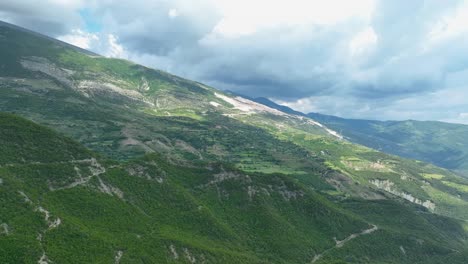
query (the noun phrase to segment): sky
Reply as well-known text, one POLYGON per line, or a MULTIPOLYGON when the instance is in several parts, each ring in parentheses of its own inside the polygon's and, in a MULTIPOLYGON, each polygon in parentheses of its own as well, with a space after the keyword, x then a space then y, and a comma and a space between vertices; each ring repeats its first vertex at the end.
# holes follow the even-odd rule
POLYGON ((107 56, 127 59, 210 85, 216 88, 232 91, 254 97, 265 97, 302 112, 316 112, 350 118, 386 120, 436 120, 468 124, 468 0, 290 0, 51 0, 1 0, 0 5, 0 20, 25 27, 107 56))

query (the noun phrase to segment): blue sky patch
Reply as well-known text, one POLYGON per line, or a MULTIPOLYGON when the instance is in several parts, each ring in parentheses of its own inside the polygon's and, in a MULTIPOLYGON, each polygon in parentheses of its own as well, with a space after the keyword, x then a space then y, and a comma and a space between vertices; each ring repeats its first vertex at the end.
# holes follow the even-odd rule
POLYGON ((100 32, 102 29, 102 25, 100 21, 93 15, 90 9, 81 9, 79 12, 80 15, 85 23, 85 30, 92 33, 100 32))

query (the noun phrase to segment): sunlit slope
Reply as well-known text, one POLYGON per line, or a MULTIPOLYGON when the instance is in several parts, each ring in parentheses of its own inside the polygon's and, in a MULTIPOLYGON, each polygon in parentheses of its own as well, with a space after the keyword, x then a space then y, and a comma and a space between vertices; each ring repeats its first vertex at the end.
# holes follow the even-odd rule
POLYGON ((229 263, 307 263, 316 258, 316 263, 327 263, 352 256, 357 260, 383 261, 398 258, 418 259, 433 263, 441 263, 442 258, 463 259, 465 232, 458 222, 433 215, 415 213, 411 206, 358 200, 334 204, 321 195, 284 175, 246 174, 231 168, 227 164, 209 163, 195 167, 176 166, 157 155, 150 155, 128 163, 121 163, 103 160, 73 141, 45 128, 9 114, 0 114, 0 140, 11 143, 2 149, 7 153, 16 148, 31 151, 27 160, 2 159, 0 193, 1 208, 0 259, 2 263, 35 263, 40 260, 58 263, 108 262, 118 259, 123 263, 184 263, 188 262, 229 263), (364 214, 355 211, 373 207, 382 209, 382 205, 404 213, 408 226, 402 227, 367 210, 364 214), (381 256, 368 253, 384 246, 403 247, 409 252, 403 256, 398 251, 381 256), (47 158, 34 150, 36 146, 46 149, 52 145, 61 158, 47 158), (367 244, 368 239, 381 241, 377 243, 367 244), (347 248, 354 248, 352 254, 347 248), (439 226, 443 220, 445 227, 439 226))

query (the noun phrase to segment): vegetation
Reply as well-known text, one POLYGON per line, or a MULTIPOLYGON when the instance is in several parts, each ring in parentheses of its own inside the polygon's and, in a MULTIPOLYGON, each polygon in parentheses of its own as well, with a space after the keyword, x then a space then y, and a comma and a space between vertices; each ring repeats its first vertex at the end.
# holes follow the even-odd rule
POLYGON ((339 139, 317 123, 305 117, 275 111, 197 83, 121 60, 103 58, 4 24, 0 28, 0 111, 0 165, 0 263, 36 263, 40 260, 50 263, 379 263, 465 263, 468 253, 466 248, 468 211, 467 180, 438 167, 389 155, 339 139))
POLYGON ((344 119, 336 117, 312 113, 308 116, 340 132, 351 141, 382 151, 400 156, 429 162, 442 167, 456 171, 463 175, 468 175, 468 143, 466 135, 468 132, 468 126, 459 124, 453 124, 440 122, 404 121, 388 121, 384 122, 380 121, 364 120, 344 119))

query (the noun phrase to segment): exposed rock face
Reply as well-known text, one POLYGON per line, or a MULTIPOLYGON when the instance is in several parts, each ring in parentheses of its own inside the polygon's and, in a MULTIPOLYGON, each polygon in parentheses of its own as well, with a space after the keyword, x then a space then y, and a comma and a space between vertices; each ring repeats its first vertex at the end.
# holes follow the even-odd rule
POLYGON ((236 98, 229 97, 219 93, 215 93, 215 96, 221 99, 230 104, 236 109, 246 113, 247 114, 251 114, 257 112, 266 112, 277 115, 282 115, 282 116, 286 115, 286 114, 280 111, 261 104, 252 101, 241 97, 234 97, 236 98))
POLYGON ((251 182, 251 180, 249 176, 247 175, 238 174, 233 172, 222 172, 214 175, 214 179, 210 181, 207 185, 211 185, 223 182, 227 180, 235 179, 236 180, 240 179, 241 180, 245 180, 245 182, 251 182))
POLYGON ((172 243, 169 248, 170 248, 170 251, 172 255, 173 259, 177 260, 178 258, 179 260, 179 255, 176 250, 175 246, 172 243))
POLYGON ((77 86, 77 90, 84 94, 85 96, 89 97, 92 95, 102 93, 108 94, 112 94, 133 100, 143 102, 150 104, 152 103, 146 101, 144 96, 139 92, 134 90, 130 90, 122 88, 112 83, 105 82, 101 82, 89 80, 85 80, 80 82, 77 86))
POLYGON ((181 140, 176 140, 175 145, 177 148, 183 150, 187 152, 195 155, 198 156, 199 159, 203 159, 203 158, 200 152, 192 146, 186 142, 181 140))
POLYGON ((38 206, 36 209, 36 211, 41 213, 44 214, 44 219, 47 224, 48 224, 48 228, 51 229, 57 228, 61 224, 61 220, 60 218, 56 218, 54 221, 50 220, 50 212, 42 207, 43 206, 38 206))
POLYGON ((205 263, 205 259, 203 254, 201 255, 197 255, 197 256, 187 248, 184 247, 180 250, 183 252, 179 255, 176 248, 172 243, 169 247, 169 251, 171 256, 173 260, 178 260, 181 258, 185 259, 184 263, 193 263, 191 264, 198 263, 205 263), (197 260, 198 257, 198 262, 197 260))
POLYGON ((369 182, 378 188, 397 196, 416 204, 418 204, 427 208, 434 212, 436 205, 436 204, 429 200, 423 201, 415 197, 408 193, 402 192, 395 189, 395 184, 392 182, 388 180, 383 180, 373 179, 375 180, 370 180, 369 182))
POLYGON ((25 203, 30 204, 32 204, 32 200, 22 191, 18 191, 18 192, 21 196, 22 197, 23 197, 25 203))
MULTIPOLYGON (((229 97, 219 93, 215 93, 215 96, 232 105, 234 109, 240 110, 244 114, 248 115, 258 113, 267 113, 275 115, 298 119, 310 125, 317 126, 324 129, 327 133, 341 140, 343 136, 319 123, 308 118, 301 116, 290 115, 278 110, 256 102, 247 99, 242 97, 229 97)), ((210 102, 210 104, 216 107, 220 106, 220 104, 215 102, 210 102)), ((231 114, 225 114, 228 116, 234 116, 231 114)))
POLYGON ((288 201, 295 200, 300 197, 304 197, 304 193, 302 191, 298 190, 290 190, 283 182, 282 185, 278 186, 275 187, 276 191, 280 194, 285 201, 288 201))
POLYGON ((144 92, 148 91, 150 90, 150 86, 147 80, 145 79, 147 78, 142 77, 141 80, 143 82, 139 85, 138 90, 144 92))
POLYGON ((123 200, 124 194, 120 189, 109 184, 107 184, 99 177, 98 176, 99 183, 98 190, 109 195, 114 196, 114 195, 123 200))
POLYGON ((184 248, 183 249, 184 255, 186 259, 189 263, 196 263, 196 259, 194 255, 188 250, 190 249, 184 248))
POLYGON ((25 68, 29 70, 41 72, 55 79, 59 82, 67 87, 73 87, 73 82, 69 78, 72 72, 71 71, 62 69, 56 66, 48 60, 44 58, 38 57, 29 57, 20 61, 21 65, 25 68))
POLYGON ((215 107, 218 107, 222 105, 216 102, 212 101, 211 100, 210 105, 211 105, 215 107))
POLYGON ((44 251, 43 253, 39 260, 38 259, 38 264, 48 264, 50 263, 48 258, 46 254, 45 253, 44 251))
MULTIPOLYGON (((150 88, 149 84, 146 79, 142 78, 142 83, 137 87, 137 90, 133 90, 122 88, 114 83, 120 84, 119 80, 111 79, 111 82, 91 80, 84 80, 80 82, 73 80, 72 76, 74 72, 70 70, 61 68, 56 65, 45 58, 32 56, 32 57, 23 58, 20 62, 24 68, 33 71, 40 72, 49 76, 56 80, 64 86, 77 90, 85 96, 90 97, 96 94, 105 94, 112 97, 119 97, 143 103, 154 107, 154 104, 138 91, 147 92, 150 88)), ((105 76, 100 76, 100 80, 104 77, 108 79, 112 77, 105 76)))
POLYGON ((10 233, 8 224, 4 223, 0 224, 0 235, 9 235, 9 233, 10 233))
POLYGON ((149 180, 154 180, 159 183, 162 184, 167 176, 166 172, 156 166, 156 164, 152 164, 153 168, 153 169, 157 171, 157 173, 152 172, 146 167, 142 165, 133 165, 129 167, 126 169, 129 174, 129 175, 149 180))
POLYGON ((325 129, 329 134, 341 140, 342 140, 345 138, 337 132, 328 128, 322 124, 313 120, 305 118, 301 116, 299 117, 301 120, 305 120, 308 123, 313 125, 318 126, 325 129))
POLYGON ((115 264, 119 264, 123 255, 123 251, 119 250, 120 251, 117 251, 115 256, 114 259, 115 261, 114 262, 115 264))

